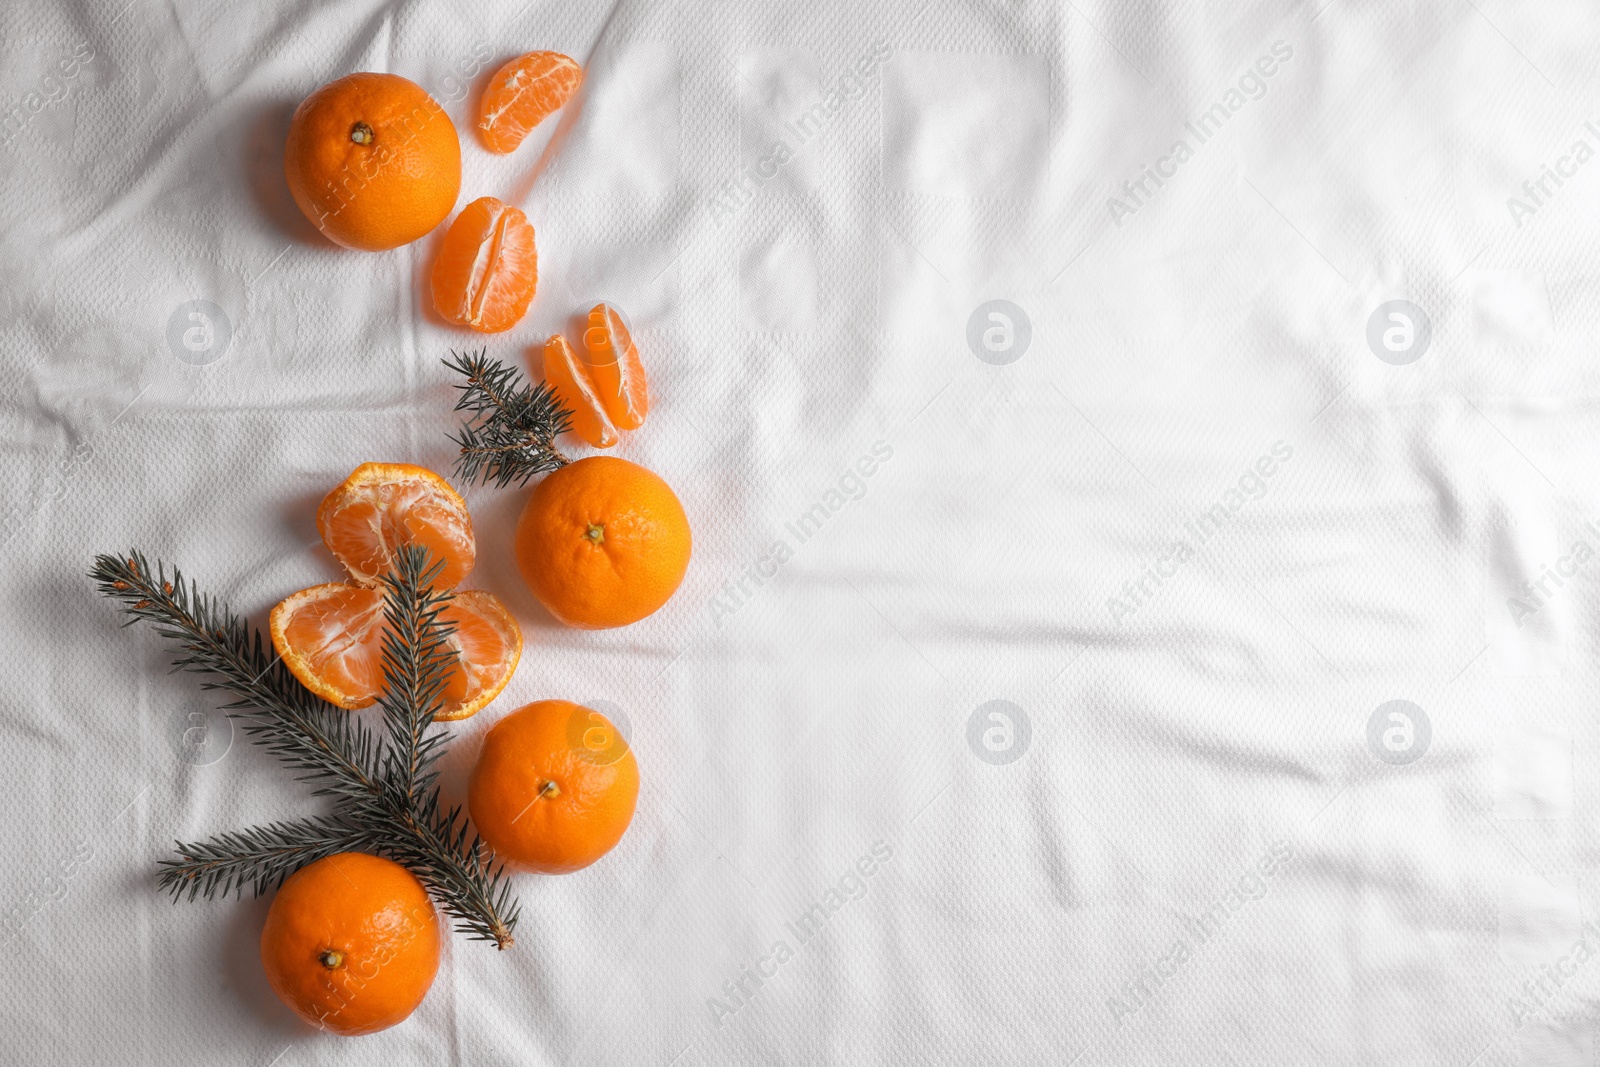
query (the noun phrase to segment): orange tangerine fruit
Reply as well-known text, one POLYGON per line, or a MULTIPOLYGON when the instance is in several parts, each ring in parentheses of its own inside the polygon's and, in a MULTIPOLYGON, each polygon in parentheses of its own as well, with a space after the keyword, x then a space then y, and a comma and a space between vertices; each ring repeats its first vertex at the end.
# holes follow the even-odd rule
POLYGON ((521 630, 514 617, 497 597, 485 590, 460 590, 441 613, 442 619, 454 627, 447 641, 459 661, 440 695, 444 705, 436 718, 445 722, 468 718, 493 701, 506 688, 518 665, 523 646, 521 630))
POLYGON ((468 801, 472 822, 497 857, 545 874, 568 873, 589 866, 615 846, 627 830, 635 811, 640 780, 636 758, 614 725, 596 711, 566 701, 550 700, 531 703, 505 716, 488 731, 469 780, 468 801), (594 743, 595 734, 609 735, 600 745, 594 743))
POLYGON ((467 205, 448 228, 431 272, 431 292, 436 311, 450 322, 486 333, 505 332, 523 318, 534 296, 538 278, 535 233, 524 212, 493 197, 482 197, 467 205))
POLYGON ((682 582, 691 554, 691 531, 682 505, 667 483, 651 471, 615 456, 592 456, 569 463, 536 483, 521 514, 514 538, 520 571, 535 597, 563 624, 586 629, 618 627, 639 621, 663 606, 682 582))
POLYGON ((296 204, 321 233, 339 245, 365 251, 387 250, 412 242, 435 228, 453 210, 459 193, 461 172, 459 136, 448 114, 424 89, 407 79, 390 73, 361 72, 344 77, 317 90, 299 105, 291 120, 284 156, 285 176, 296 204))
POLYGON ((631 333, 621 312, 603 301, 591 309, 582 339, 584 356, 601 403, 612 422, 619 429, 632 430, 642 425, 648 412, 649 402, 647 381, 631 333))
POLYGON ((311 1025, 342 1035, 366 1035, 401 1023, 420 1005, 436 976, 441 952, 441 923, 427 892, 416 876, 399 864, 378 856, 351 852, 322 857, 291 874, 279 888, 268 911, 260 942, 261 958, 270 987, 289 1008, 311 1025))
POLYGON ((327 702, 350 710, 374 704, 384 689, 381 649, 385 595, 378 589, 342 583, 327 583, 296 592, 275 606, 269 616, 269 631, 274 649, 300 683, 327 702))
MULTIPOLYGON (((383 639, 385 628, 383 589, 331 582, 302 590, 279 603, 270 614, 269 629, 273 646, 293 675, 307 688, 333 705, 352 710, 371 706, 384 694, 383 639)), ((456 659, 443 690, 437 720, 448 721, 470 717, 500 695, 514 673, 522 650, 521 629, 500 600, 485 590, 459 590, 439 614, 454 630, 446 640, 456 659)))
POLYGON ((484 144, 490 151, 503 154, 513 152, 531 131, 550 114, 564 105, 582 82, 582 68, 574 59, 557 52, 539 51, 526 54, 507 62, 491 78, 481 100, 477 125, 484 144))
POLYGON ((471 570, 475 561, 475 540, 472 522, 464 501, 443 477, 425 468, 409 464, 364 463, 323 499, 316 521, 324 543, 359 585, 373 585, 394 567, 397 550, 413 543, 427 547, 434 561, 445 561, 436 583, 443 588, 455 587, 471 570))
POLYGON ((619 437, 600 401, 586 364, 577 360, 570 345, 564 336, 557 334, 551 336, 543 346, 543 376, 547 384, 554 390, 559 401, 572 412, 572 432, 593 447, 607 448, 616 444, 619 437))

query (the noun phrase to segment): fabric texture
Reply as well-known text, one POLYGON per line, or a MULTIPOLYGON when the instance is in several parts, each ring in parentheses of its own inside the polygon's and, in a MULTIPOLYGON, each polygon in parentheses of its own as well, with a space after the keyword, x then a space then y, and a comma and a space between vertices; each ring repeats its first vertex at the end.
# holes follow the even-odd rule
POLYGON ((470 1064, 1591 1064, 1597 1052, 1597 581, 1595 286, 1600 180, 1595 7, 1582 2, 943 0, 797 3, 293 0, 252 3, 31 1, 0 9, 0 432, 6 652, 0 659, 4 1058, 15 1063, 470 1064), (628 312, 654 394, 649 421, 614 451, 662 474, 682 497, 695 533, 686 582, 659 614, 622 630, 577 633, 552 623, 519 581, 510 541, 525 491, 463 486, 480 536, 473 586, 494 590, 522 621, 528 646, 507 693, 454 732, 443 781, 458 800, 482 733, 506 711, 543 697, 604 704, 626 726, 644 782, 634 824, 614 853, 578 875, 518 878, 523 917, 511 952, 450 938, 436 986, 410 1021, 376 1036, 343 1040, 307 1029, 267 989, 256 949, 267 899, 171 904, 154 883, 171 843, 321 809, 292 775, 236 731, 145 627, 125 630, 85 577, 94 554, 137 548, 179 566, 259 624, 282 596, 339 575, 314 528, 319 499, 364 460, 452 467, 452 348, 517 360, 602 298, 628 312), (427 273, 442 230, 393 253, 349 253, 322 240, 292 204, 281 169, 293 107, 319 85, 359 69, 405 74, 435 94, 462 132, 462 205, 488 194, 522 206, 537 231, 541 287, 525 321, 489 339, 447 327, 429 308, 427 273), (490 69, 535 48, 567 52, 586 66, 584 89, 512 156, 490 156, 471 130, 477 92, 490 69))

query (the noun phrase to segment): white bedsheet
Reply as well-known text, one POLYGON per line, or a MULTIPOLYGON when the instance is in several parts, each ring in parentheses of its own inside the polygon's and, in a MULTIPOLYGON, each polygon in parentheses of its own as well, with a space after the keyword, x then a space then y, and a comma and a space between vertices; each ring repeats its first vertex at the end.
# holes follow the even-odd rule
POLYGON ((5 653, 0 659, 2 1057, 15 1064, 597 1064, 912 1063, 1577 1065, 1595 1062, 1597 809, 1596 255, 1600 185, 1596 9, 1582 0, 1293 3, 937 0, 765 3, 27 1, 0 9, 0 351, 5 653), (528 649, 507 694, 457 731, 445 781, 457 796, 483 730, 521 702, 550 697, 609 702, 627 721, 645 783, 633 828, 606 860, 573 877, 519 879, 523 921, 510 953, 452 938, 434 991, 407 1023, 351 1041, 306 1029, 267 990, 256 949, 265 900, 170 904, 153 880, 172 843, 318 808, 282 768, 227 727, 146 629, 123 631, 84 577, 94 553, 134 547, 180 565, 257 621, 286 593, 337 576, 312 521, 322 495, 363 460, 452 464, 449 350, 479 346, 510 360, 601 297, 630 312, 655 394, 650 421, 618 448, 676 486, 695 525, 695 560, 671 604, 631 629, 581 634, 551 624, 519 582, 509 545, 522 491, 471 488, 481 559, 470 583, 496 591, 524 621, 528 649), (541 289, 522 325, 486 341, 446 327, 424 307, 434 236, 387 255, 336 250, 298 216, 280 174, 288 114, 316 86, 355 70, 397 71, 439 96, 463 133, 462 201, 493 194, 524 206, 538 231, 541 289), (532 48, 567 51, 588 67, 583 94, 512 156, 491 158, 470 133, 474 92, 489 66, 532 48))

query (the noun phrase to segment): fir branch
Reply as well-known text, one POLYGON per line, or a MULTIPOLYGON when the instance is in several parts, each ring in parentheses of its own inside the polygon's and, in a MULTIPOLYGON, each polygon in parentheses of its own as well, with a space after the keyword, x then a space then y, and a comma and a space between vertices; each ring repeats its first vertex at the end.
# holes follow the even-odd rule
POLYGON ((288 822, 279 822, 238 832, 222 834, 201 843, 177 842, 178 859, 161 860, 158 884, 172 893, 174 899, 204 897, 239 895, 250 884, 256 897, 281 884, 288 875, 310 862, 341 852, 372 847, 371 829, 352 824, 341 817, 322 817, 288 822))
POLYGON ((493 864, 492 854, 470 830, 467 818, 458 808, 442 811, 433 764, 443 752, 444 733, 429 732, 442 705, 442 692, 457 659, 447 640, 453 629, 439 614, 454 596, 447 590, 435 591, 432 586, 444 563, 430 564, 426 549, 408 545, 399 552, 395 572, 386 577, 384 658, 385 694, 382 703, 389 741, 384 753, 386 796, 377 814, 402 830, 379 837, 378 850, 411 869, 469 937, 509 947, 518 913, 503 866, 493 864))
POLYGON ((503 487, 514 483, 525 485, 533 476, 563 467, 570 461, 554 444, 555 437, 571 428, 572 415, 548 384, 526 385, 519 370, 487 357, 485 350, 461 354, 453 352, 444 365, 466 377, 455 410, 470 413, 457 435, 451 438, 461 450, 454 470, 464 482, 481 481, 503 487))
POLYGON ((262 636, 220 602, 205 594, 174 567, 169 580, 164 563, 153 569, 143 555, 135 551, 125 558, 99 555, 91 572, 101 593, 121 603, 131 617, 125 625, 141 620, 152 623, 157 633, 178 645, 173 669, 211 676, 201 688, 223 690, 238 699, 222 706, 240 720, 247 735, 303 774, 301 780, 315 783, 314 795, 336 795, 358 800, 381 795, 381 782, 367 769, 375 765, 373 734, 357 717, 322 700, 299 684, 262 636))
POLYGON ((317 784, 315 793, 335 796, 342 804, 334 815, 261 827, 178 846, 178 859, 162 861, 160 883, 177 898, 237 893, 248 883, 259 895, 308 862, 352 848, 386 855, 409 868, 467 936, 510 948, 519 911, 504 868, 473 832, 460 808, 442 809, 433 765, 444 750, 445 735, 432 729, 455 658, 448 640, 452 629, 440 613, 453 594, 432 588, 443 563, 430 564, 426 549, 410 545, 399 552, 397 572, 385 578, 384 699, 385 740, 378 740, 355 714, 330 706, 303 688, 276 656, 269 657, 260 634, 173 569, 170 581, 163 563, 153 569, 141 554, 98 557, 91 573, 103 594, 120 602, 132 621, 145 620, 180 649, 174 667, 212 676, 204 687, 224 690, 239 698, 225 708, 245 722, 246 734, 317 784))
POLYGON ((429 566, 426 549, 408 545, 399 551, 396 571, 381 578, 385 588, 385 625, 382 643, 385 691, 380 700, 389 741, 384 754, 384 784, 400 808, 411 809, 437 776, 427 769, 442 753, 446 735, 440 732, 428 733, 443 705, 442 693, 458 657, 447 641, 454 628, 440 619, 441 610, 454 599, 449 589, 436 590, 433 585, 444 566, 443 558, 429 566))
POLYGON ((438 788, 434 788, 409 815, 408 834, 384 839, 379 849, 414 872, 446 909, 458 918, 457 927, 472 939, 494 942, 502 951, 511 945, 521 906, 510 894, 510 884, 503 864, 495 862, 492 850, 471 830, 468 819, 459 807, 441 808, 438 788))

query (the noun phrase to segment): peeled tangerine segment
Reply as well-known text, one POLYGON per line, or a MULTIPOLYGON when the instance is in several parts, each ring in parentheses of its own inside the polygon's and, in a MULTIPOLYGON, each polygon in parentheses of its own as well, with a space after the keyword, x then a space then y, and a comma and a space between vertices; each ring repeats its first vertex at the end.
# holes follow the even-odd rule
POLYGON ((509 61, 494 74, 484 92, 479 111, 478 128, 485 145, 491 151, 503 154, 514 151, 532 129, 567 102, 582 80, 582 69, 576 61, 562 53, 543 51, 529 53, 509 61))
POLYGON ((591 309, 582 339, 583 353, 602 406, 617 429, 631 430, 643 425, 649 406, 648 387, 637 349, 622 313, 614 307, 603 302, 591 309))
POLYGON ((436 718, 443 720, 462 719, 474 714, 496 698, 509 682, 520 659, 522 640, 520 628, 506 607, 490 592, 479 590, 457 591, 452 602, 443 609, 441 617, 455 629, 447 640, 459 661, 442 692, 443 707, 436 718))
POLYGON ((602 405, 586 364, 576 358, 574 352, 564 336, 556 333, 546 341, 543 348, 543 366, 544 378, 562 404, 572 411, 572 432, 593 447, 608 448, 617 443, 619 436, 602 405))
POLYGON ((326 496, 318 510, 318 527, 325 544, 358 584, 375 585, 383 574, 394 571, 398 550, 407 545, 420 545, 429 551, 432 562, 443 561, 445 565, 433 583, 443 588, 453 587, 471 571, 475 561, 475 533, 465 502, 441 476, 426 468, 408 464, 365 463, 326 496))
MULTIPOLYGON (((382 646, 385 629, 383 590, 335 582, 306 589, 284 600, 271 612, 270 629, 274 647, 297 680, 326 701, 347 709, 368 708, 385 693, 382 646)), ((515 670, 523 644, 519 626, 500 601, 485 590, 458 591, 440 613, 441 619, 455 628, 446 641, 456 660, 441 694, 442 706, 437 718, 443 720, 466 718, 488 704, 504 689, 515 670)))
POLYGON ((452 323, 486 333, 505 332, 524 317, 536 291, 538 275, 534 230, 523 211, 490 196, 471 202, 449 226, 433 268, 431 280, 432 297, 438 313, 452 323))
POLYGON ((302 685, 336 706, 353 709, 371 706, 383 692, 382 645, 384 596, 378 589, 338 583, 304 589, 279 603, 269 616, 272 642, 286 665, 302 685))

